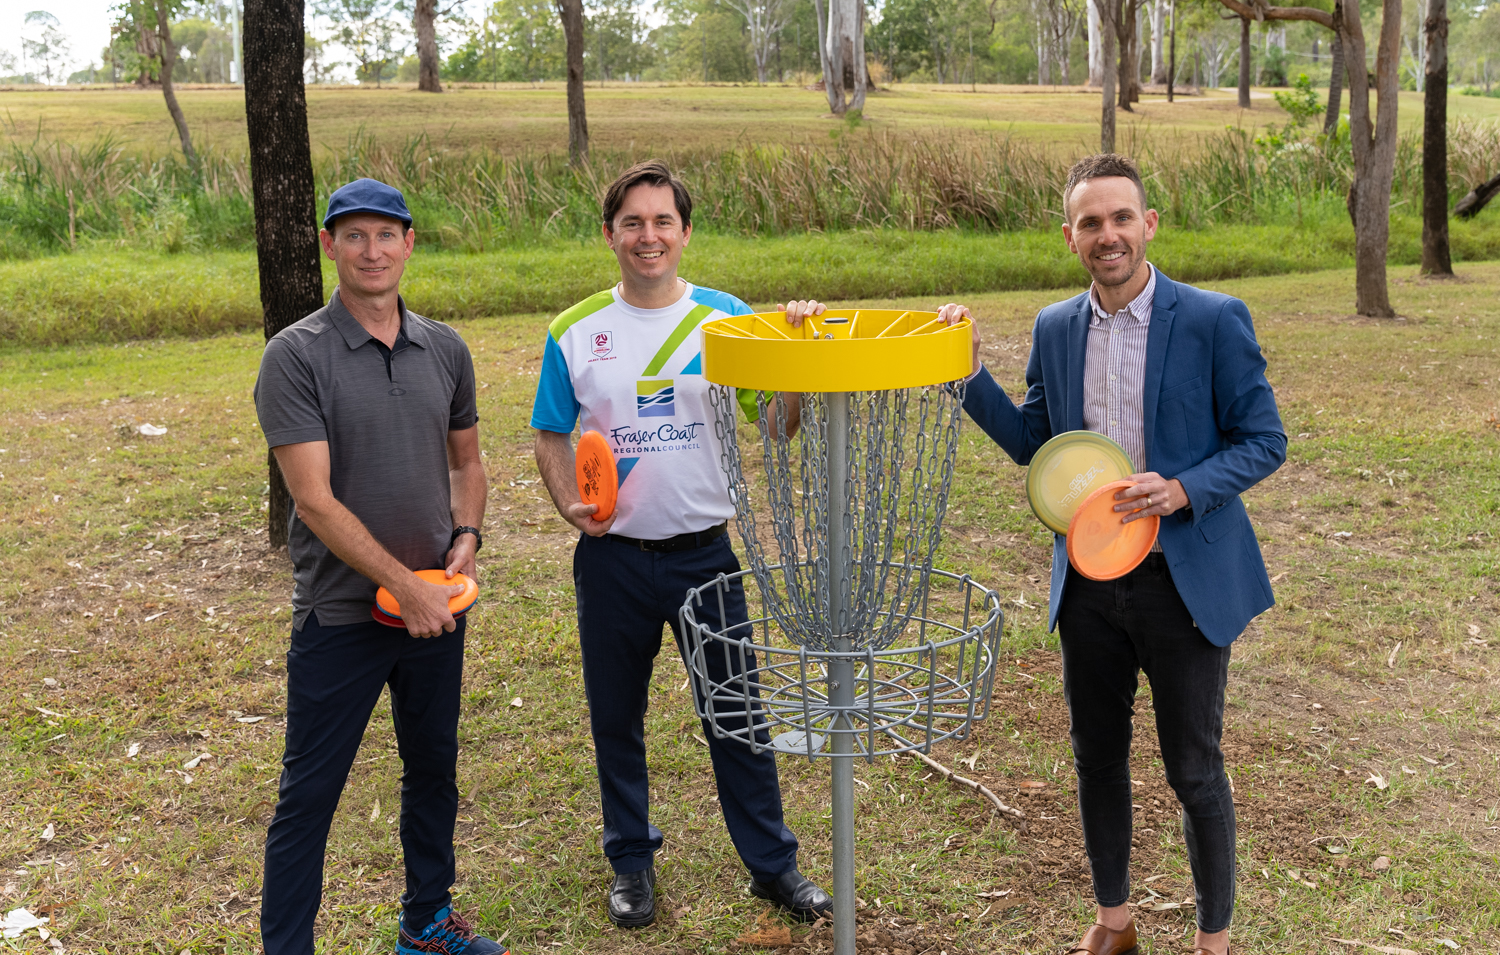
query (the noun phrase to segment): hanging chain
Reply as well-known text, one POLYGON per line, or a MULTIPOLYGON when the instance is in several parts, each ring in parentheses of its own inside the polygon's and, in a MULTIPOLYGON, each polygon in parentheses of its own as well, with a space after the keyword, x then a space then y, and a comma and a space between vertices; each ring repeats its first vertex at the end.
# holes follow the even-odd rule
POLYGON ((952 482, 964 389, 961 384, 850 394, 846 428, 848 470, 837 486, 828 472, 830 428, 829 402, 824 394, 806 393, 801 396, 801 424, 795 437, 787 437, 787 409, 771 394, 757 395, 760 468, 748 474, 737 428, 739 406, 734 390, 716 385, 710 393, 721 457, 749 567, 757 580, 767 614, 794 643, 816 650, 833 650, 836 636, 847 639, 853 649, 890 647, 924 605, 952 482), (838 621, 830 618, 832 587, 846 586, 845 612, 838 621), (843 522, 842 553, 829 553, 831 521, 843 522), (769 522, 770 540, 763 540, 760 517, 769 522))

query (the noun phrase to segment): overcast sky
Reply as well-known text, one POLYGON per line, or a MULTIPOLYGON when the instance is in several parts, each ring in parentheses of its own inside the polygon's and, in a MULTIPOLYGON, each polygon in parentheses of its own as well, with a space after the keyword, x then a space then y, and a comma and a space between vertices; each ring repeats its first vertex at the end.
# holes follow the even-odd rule
POLYGON ((112 0, 5 0, 0 5, 0 48, 15 56, 19 72, 22 52, 20 37, 36 33, 36 29, 26 30, 25 15, 32 10, 44 10, 57 18, 68 37, 70 48, 68 71, 77 70, 91 61, 98 62, 100 51, 109 44, 112 0))

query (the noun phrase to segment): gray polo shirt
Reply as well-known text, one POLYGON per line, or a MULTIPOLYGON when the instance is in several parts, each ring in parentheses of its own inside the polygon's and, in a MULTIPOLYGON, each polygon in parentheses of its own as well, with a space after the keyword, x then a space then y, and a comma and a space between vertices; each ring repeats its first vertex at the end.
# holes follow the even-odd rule
MULTIPOLYGON (((407 311, 398 298, 403 328, 393 351, 376 341, 343 305, 336 289, 328 305, 275 335, 266 345, 255 390, 259 421, 269 446, 318 441, 329 443, 331 491, 396 559, 412 570, 442 568, 452 530, 447 440, 449 430, 466 430, 477 422, 474 372, 468 348, 453 328, 407 311)), ((289 554, 294 566, 293 626, 300 630, 313 610, 322 626, 368 621, 378 585, 334 556, 299 517, 294 506, 289 525, 289 554)))

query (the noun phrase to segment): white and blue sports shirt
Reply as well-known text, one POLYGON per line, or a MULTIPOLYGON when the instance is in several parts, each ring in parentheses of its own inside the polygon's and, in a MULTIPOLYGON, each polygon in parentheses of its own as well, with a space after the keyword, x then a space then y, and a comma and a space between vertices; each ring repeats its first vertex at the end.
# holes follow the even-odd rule
MULTIPOLYGON (((730 294, 685 283, 686 292, 673 306, 646 310, 626 304, 616 288, 598 292, 555 317, 549 328, 531 422, 534 429, 570 434, 581 417, 582 430, 595 430, 605 438, 615 456, 620 482, 616 520, 610 532, 636 538, 657 540, 710 528, 735 514, 721 465, 709 396, 710 383, 703 377, 701 324, 718 318, 752 313, 752 308, 730 294)), ((753 422, 758 417, 754 391, 741 390, 738 402, 753 422)))

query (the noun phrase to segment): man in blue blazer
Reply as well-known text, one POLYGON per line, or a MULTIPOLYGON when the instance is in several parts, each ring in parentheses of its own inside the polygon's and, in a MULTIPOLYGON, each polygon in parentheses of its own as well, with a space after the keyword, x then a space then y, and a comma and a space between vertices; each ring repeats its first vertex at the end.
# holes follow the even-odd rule
MULTIPOLYGON (((975 325, 974 368, 963 405, 970 416, 1021 466, 1053 435, 1083 429, 1107 434, 1128 452, 1137 470, 1113 509, 1127 522, 1154 514, 1161 518, 1158 546, 1137 569, 1114 581, 1091 581, 1070 567, 1063 536, 1055 536, 1048 623, 1060 630, 1065 695, 1069 708, 1082 826, 1098 904, 1097 922, 1069 952, 1108 955, 1136 954, 1136 932, 1128 910, 1132 812, 1129 753, 1139 670, 1150 680, 1166 776, 1182 804, 1184 835, 1196 889, 1197 955, 1226 955, 1235 888, 1235 818, 1220 745, 1230 645, 1252 619, 1275 602, 1254 531, 1239 495, 1276 470, 1285 460, 1286 439, 1247 307, 1236 299, 1173 282, 1146 262, 1146 248, 1158 225, 1133 162, 1111 154, 1088 157, 1072 167, 1064 192, 1064 237, 1094 279, 1089 291, 1042 310, 1035 321, 1024 402, 1016 406, 979 362, 979 333, 975 325)), ((950 323, 970 312, 950 303, 941 312, 950 323)))

